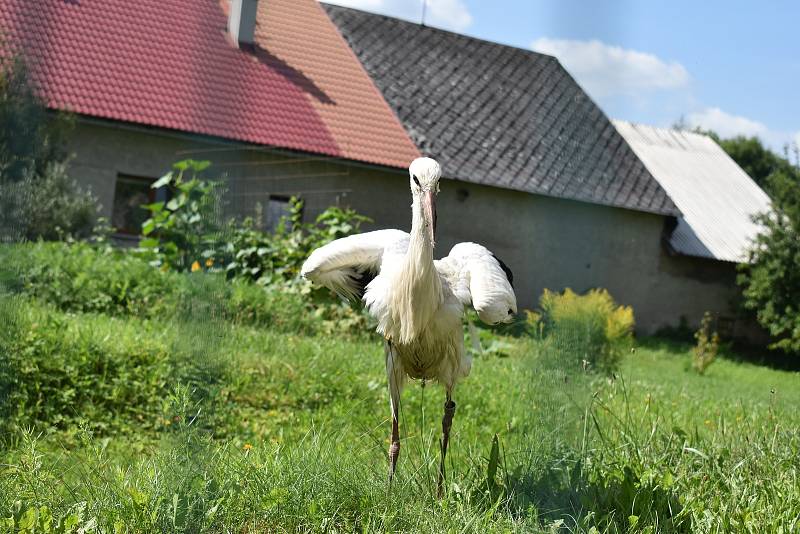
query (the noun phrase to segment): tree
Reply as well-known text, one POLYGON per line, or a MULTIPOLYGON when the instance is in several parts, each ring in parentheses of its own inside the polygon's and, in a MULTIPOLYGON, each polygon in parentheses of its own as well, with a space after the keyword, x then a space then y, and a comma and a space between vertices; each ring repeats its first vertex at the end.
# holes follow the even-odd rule
POLYGON ((90 192, 80 190, 67 173, 67 155, 64 142, 72 124, 71 116, 63 114, 50 114, 32 89, 24 64, 19 58, 0 59, 0 242, 33 239, 55 240, 69 236, 86 237, 92 232, 97 216, 97 202, 90 192))
POLYGON ((64 147, 64 141, 72 123, 71 117, 65 114, 48 117, 47 111, 32 89, 27 70, 23 61, 16 56, 4 61, 0 59, 0 176, 6 182, 18 182, 31 175, 44 175, 50 162, 62 162, 68 157, 64 147))
POLYGON ((744 168, 763 181, 763 187, 771 196, 773 212, 755 217, 764 229, 757 237, 754 245, 749 252, 748 263, 741 264, 738 282, 742 286, 745 308, 755 311, 757 320, 775 339, 770 348, 781 349, 787 352, 800 354, 800 264, 800 166, 793 164, 764 147, 757 138, 739 138, 720 142, 721 146, 744 168))
POLYGON ((782 157, 763 145, 760 139, 756 137, 737 136, 729 139, 716 139, 718 143, 739 166, 760 186, 771 196, 772 190, 775 185, 770 177, 779 173, 790 179, 800 182, 800 168, 790 162, 788 158, 788 146, 786 157, 782 157))
MULTIPOLYGON (((742 136, 724 139, 712 131, 695 128, 695 132, 707 135, 714 139, 739 166, 770 196, 772 203, 772 212, 758 215, 754 218, 763 228, 748 253, 748 262, 741 264, 737 280, 743 291, 743 306, 755 313, 757 321, 769 332, 774 341, 770 344, 771 348, 800 355, 800 148, 796 143, 793 147, 785 146, 783 156, 777 154, 764 145, 759 138, 742 136)), ((682 119, 674 125, 679 129, 687 129, 686 123, 682 119)))

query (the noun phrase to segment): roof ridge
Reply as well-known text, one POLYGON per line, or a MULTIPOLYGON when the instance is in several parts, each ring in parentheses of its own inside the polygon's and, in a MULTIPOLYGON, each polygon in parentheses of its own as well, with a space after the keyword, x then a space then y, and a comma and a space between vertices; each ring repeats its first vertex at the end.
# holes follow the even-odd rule
POLYGON ((474 36, 443 28, 414 22, 410 20, 361 9, 351 7, 329 2, 324 2, 320 1, 319 4, 325 7, 356 12, 394 21, 424 29, 432 30, 484 43, 530 54, 554 59, 558 61, 557 57, 546 53, 535 51, 529 48, 524 48, 516 45, 503 43, 498 41, 493 41, 485 38, 474 36))
POLYGON ((434 154, 443 166, 445 176, 465 181, 665 215, 680 213, 662 187, 639 160, 605 114, 555 57, 367 11, 325 4, 328 13, 415 140, 424 143, 424 152, 434 154))

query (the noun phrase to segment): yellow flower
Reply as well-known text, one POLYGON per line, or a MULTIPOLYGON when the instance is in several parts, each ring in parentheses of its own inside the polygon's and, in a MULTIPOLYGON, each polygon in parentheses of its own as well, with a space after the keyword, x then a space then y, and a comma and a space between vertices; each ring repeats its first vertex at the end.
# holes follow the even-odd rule
POLYGON ((246 451, 248 451, 252 449, 252 445, 248 443, 246 443, 243 445, 243 449, 246 451))
POLYGON ((198 261, 194 261, 194 262, 191 266, 191 272, 195 272, 200 270, 201 268, 200 264, 198 261))
POLYGON ((212 267, 214 263, 214 261, 212 258, 208 258, 205 263, 205 266, 208 267, 212 267))

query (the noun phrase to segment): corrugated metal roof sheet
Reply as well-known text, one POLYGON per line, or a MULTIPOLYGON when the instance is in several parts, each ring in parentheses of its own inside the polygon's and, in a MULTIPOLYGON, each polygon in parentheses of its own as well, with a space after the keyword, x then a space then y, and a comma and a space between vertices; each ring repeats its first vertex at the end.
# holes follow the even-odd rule
POLYGON ((614 121, 614 125, 683 214, 670 239, 670 244, 675 251, 683 254, 733 262, 746 262, 746 251, 761 227, 752 221, 752 215, 769 210, 770 198, 709 136, 689 132, 634 124, 622 121, 614 121))

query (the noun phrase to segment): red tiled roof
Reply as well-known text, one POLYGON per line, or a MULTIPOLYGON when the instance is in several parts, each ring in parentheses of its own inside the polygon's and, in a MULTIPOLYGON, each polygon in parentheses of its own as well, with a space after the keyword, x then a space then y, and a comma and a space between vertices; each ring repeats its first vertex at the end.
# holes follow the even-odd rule
POLYGON ((233 46, 226 31, 228 0, 49 0, 45 2, 26 0, 3 0, 0 4, 0 37, 11 50, 22 51, 37 89, 49 107, 92 116, 154 126, 327 155, 395 167, 404 167, 420 153, 333 24, 315 0, 260 0, 255 50, 245 51, 233 46))

